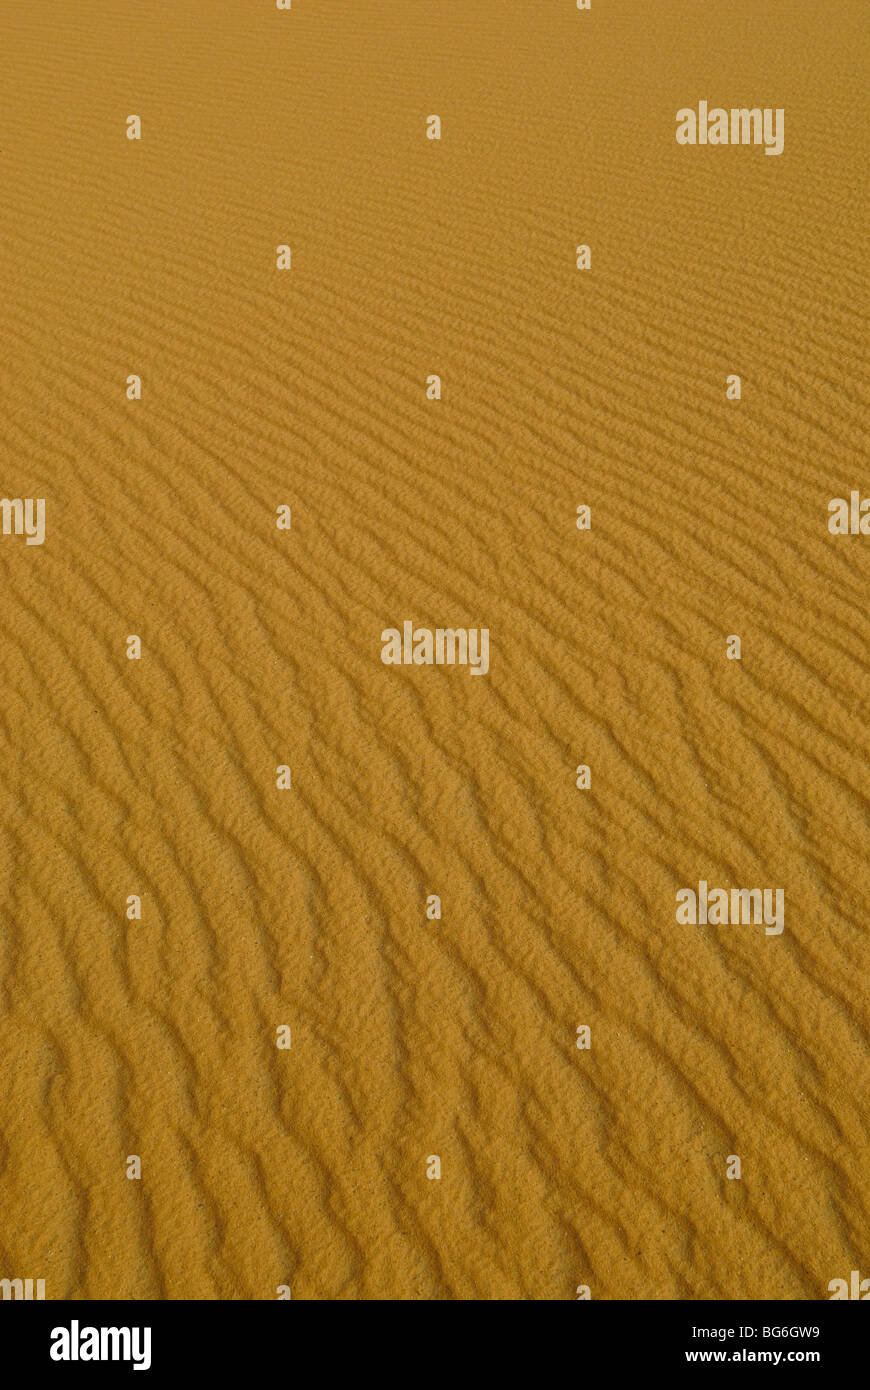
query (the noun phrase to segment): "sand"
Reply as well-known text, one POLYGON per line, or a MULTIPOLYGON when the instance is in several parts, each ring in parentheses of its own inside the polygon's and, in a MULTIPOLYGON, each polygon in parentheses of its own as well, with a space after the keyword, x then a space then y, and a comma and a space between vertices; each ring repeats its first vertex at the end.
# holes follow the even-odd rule
POLYGON ((0 100, 3 496, 46 498, 46 543, 1 535, 0 1277, 45 1277, 47 1299, 273 1299, 282 1285, 300 1299, 576 1299, 827 1298, 830 1279, 870 1273, 867 1008, 869 539, 828 533, 828 500, 870 486, 867 470, 867 11, 863 0, 597 1, 583 14, 568 0, 297 0, 283 13, 267 0, 1 1, 6 73, 0 100), (674 113, 701 100, 785 108, 785 152, 678 147, 674 113), (381 663, 381 630, 405 622, 490 629, 490 673, 381 663), (708 884, 785 888, 785 930, 676 923, 676 890, 708 884), (742 376, 742 401, 725 399, 730 373, 742 376))

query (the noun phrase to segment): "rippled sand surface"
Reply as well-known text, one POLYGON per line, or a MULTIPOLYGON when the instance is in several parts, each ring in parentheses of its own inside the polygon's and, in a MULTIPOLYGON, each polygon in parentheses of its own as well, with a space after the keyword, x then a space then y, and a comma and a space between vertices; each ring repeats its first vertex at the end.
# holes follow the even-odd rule
POLYGON ((869 1274, 867 978, 870 538, 829 535, 828 500, 870 487, 867 463, 868 17, 864 0, 596 1, 587 15, 567 0, 296 0, 285 14, 267 0, 2 1, 0 403, 3 496, 46 498, 45 545, 0 535, 0 892, 0 1277, 45 1277, 47 1297, 273 1299, 280 1284, 302 1299, 573 1299, 580 1284, 595 1298, 825 1298, 832 1277, 869 1274), (785 154, 677 146, 674 113, 698 102, 785 108, 785 154), (490 628, 491 672, 382 665, 380 633, 404 622, 490 628), (677 925, 674 893, 698 883, 785 888, 785 930, 677 925), (727 374, 742 375, 743 401, 726 401, 727 374), (592 270, 575 269, 577 244, 592 246, 592 270), (426 400, 428 375, 443 377, 443 400, 426 400), (128 114, 141 116, 141 142, 124 137, 128 114), (292 270, 276 270, 277 245, 292 247, 292 270), (576 529, 578 505, 592 506, 592 531, 576 529), (142 376, 142 400, 126 400, 129 374, 142 376), (292 506, 292 531, 275 528, 279 505, 292 506), (442 920, 426 920, 428 895, 442 897, 442 920))

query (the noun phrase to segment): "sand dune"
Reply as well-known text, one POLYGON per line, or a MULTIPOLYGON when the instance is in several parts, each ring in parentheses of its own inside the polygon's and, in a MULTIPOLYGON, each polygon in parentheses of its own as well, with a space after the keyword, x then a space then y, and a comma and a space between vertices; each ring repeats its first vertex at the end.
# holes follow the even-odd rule
POLYGON ((202 1298, 411 1299, 594 1298, 826 1298, 829 1279, 868 1267, 867 971, 870 539, 828 533, 828 499, 870 486, 867 470, 867 14, 862 0, 735 0, 724 8, 673 0, 565 1, 300 0, 285 14, 265 0, 3 4, 6 81, 0 94, 4 370, 0 376, 3 496, 46 499, 45 545, 1 535, 0 836, 0 1276, 45 1277, 48 1298, 202 1298), (786 109, 785 153, 679 148, 674 112, 703 98, 786 109), (383 665, 381 631, 405 622, 490 629, 491 671, 383 665), (785 928, 677 925, 675 890, 699 883, 785 888, 785 928), (742 376, 743 400, 726 400, 728 374, 742 376), (575 269, 577 244, 592 247, 592 270, 575 269), (576 529, 577 505, 592 507, 592 530, 576 529), (441 115, 442 140, 426 139, 428 114, 441 115), (141 116, 142 140, 125 138, 128 114, 141 116), (292 247, 292 270, 276 270, 278 245, 292 247))

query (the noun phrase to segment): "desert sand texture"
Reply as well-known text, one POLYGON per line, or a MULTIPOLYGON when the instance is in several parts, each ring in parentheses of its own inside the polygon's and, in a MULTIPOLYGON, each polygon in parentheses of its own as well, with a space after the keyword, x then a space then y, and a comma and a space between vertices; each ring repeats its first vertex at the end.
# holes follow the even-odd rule
POLYGON ((867 1002, 870 537, 830 534, 828 501, 870 487, 867 459, 868 11, 865 0, 595 0, 589 13, 558 0, 272 0, 2 0, 0 402, 3 498, 45 498, 45 543, 0 534, 2 677, 0 684, 0 1277, 45 1278, 47 1298, 191 1299, 421 1299, 646 1299, 817 1298, 854 1267, 870 1276, 867 1002), (674 115, 699 101, 785 110, 785 149, 679 147, 674 115), (490 669, 382 664, 380 633, 404 623, 490 630, 490 669), (785 890, 785 926, 678 924, 674 895, 701 882, 785 890))

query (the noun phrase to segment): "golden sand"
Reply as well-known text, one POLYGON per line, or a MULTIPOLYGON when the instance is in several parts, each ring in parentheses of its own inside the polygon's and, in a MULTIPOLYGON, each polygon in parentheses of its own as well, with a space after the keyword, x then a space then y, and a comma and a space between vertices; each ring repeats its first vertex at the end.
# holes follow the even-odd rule
POLYGON ((45 1277, 47 1297, 273 1299, 282 1284, 298 1299, 574 1299, 581 1284, 596 1298, 826 1298, 829 1279, 869 1269, 867 986, 870 539, 830 535, 827 502, 870 484, 867 469, 867 12, 865 0, 595 1, 589 14, 562 0, 296 0, 288 13, 266 0, 1 0, 5 72, 0 104, 3 496, 47 499, 45 545, 1 535, 0 1277, 45 1277), (679 147, 673 117, 699 100, 785 109, 785 152, 679 147), (699 883, 785 887, 785 931, 676 924, 675 890, 699 883), (490 629, 490 672, 382 664, 381 631, 404 622, 490 629), (742 376, 743 400, 725 400, 728 374, 742 376), (577 244, 592 247, 592 270, 576 270, 577 244), (576 529, 577 505, 592 506, 592 530, 576 529), (442 376, 443 400, 426 400, 429 375, 442 376), (441 115, 442 140, 426 139, 428 114, 441 115), (292 247, 292 270, 276 270, 278 245, 292 247), (142 376, 142 400, 126 399, 128 375, 142 376), (442 920, 426 920, 428 895, 442 897, 442 920))

